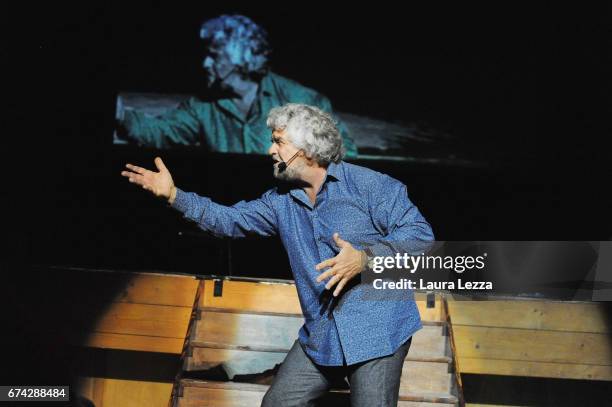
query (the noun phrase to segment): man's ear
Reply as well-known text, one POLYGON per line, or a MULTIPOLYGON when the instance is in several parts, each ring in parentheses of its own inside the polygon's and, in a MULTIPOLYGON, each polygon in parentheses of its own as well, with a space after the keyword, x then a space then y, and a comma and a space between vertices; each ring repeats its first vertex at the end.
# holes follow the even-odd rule
POLYGON ((315 165, 316 163, 316 162, 312 157, 308 156, 304 150, 300 150, 300 156, 305 158, 306 160, 307 165, 310 167, 315 165))

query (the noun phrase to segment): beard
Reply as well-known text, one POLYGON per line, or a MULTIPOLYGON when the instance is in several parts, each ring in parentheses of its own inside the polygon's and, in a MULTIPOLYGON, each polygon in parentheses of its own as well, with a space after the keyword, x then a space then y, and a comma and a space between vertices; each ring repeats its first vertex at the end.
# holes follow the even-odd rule
POLYGON ((297 166, 289 165, 284 171, 280 171, 279 166, 280 162, 276 162, 273 167, 273 174, 275 178, 284 181, 297 181, 301 179, 300 177, 301 171, 300 171, 302 166, 298 164, 297 166))

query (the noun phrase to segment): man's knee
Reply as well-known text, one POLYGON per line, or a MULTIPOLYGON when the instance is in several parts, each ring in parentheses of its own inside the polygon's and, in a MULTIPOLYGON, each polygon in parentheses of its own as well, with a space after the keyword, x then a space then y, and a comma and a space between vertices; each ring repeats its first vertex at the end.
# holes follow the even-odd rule
POLYGON ((261 407, 305 407, 314 405, 313 400, 320 396, 328 390, 329 386, 328 382, 324 375, 313 363, 307 356, 302 349, 300 344, 296 341, 286 357, 277 374, 272 384, 264 396, 261 407))

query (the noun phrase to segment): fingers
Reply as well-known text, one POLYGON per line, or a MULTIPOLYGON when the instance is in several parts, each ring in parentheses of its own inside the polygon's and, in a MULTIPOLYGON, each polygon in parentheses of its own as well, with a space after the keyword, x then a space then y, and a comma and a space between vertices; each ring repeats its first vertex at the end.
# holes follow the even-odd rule
POLYGON ((343 278, 337 285, 335 290, 334 291, 333 296, 337 297, 340 293, 349 280, 348 278, 343 278))
MULTIPOLYGON (((344 287, 351 278, 352 277, 350 273, 346 268, 341 267, 335 266, 319 275, 316 280, 319 283, 329 278, 331 279, 326 283, 325 287, 328 291, 335 285, 337 285, 333 293, 334 296, 338 296, 344 287)), ((323 264, 335 259, 330 259, 319 264, 323 264)))
POLYGON ((335 266, 326 271, 322 273, 317 277, 316 281, 319 282, 323 281, 329 278, 338 275, 336 276, 342 277, 346 275, 346 273, 350 270, 345 267, 346 266, 335 265, 335 266))
POLYGON ((315 269, 319 271, 325 268, 329 267, 333 267, 336 263, 336 258, 330 258, 320 263, 315 266, 315 269))
POLYGON ((127 171, 123 171, 122 170, 121 175, 128 178, 129 182, 135 183, 139 185, 144 185, 145 183, 145 177, 142 175, 133 172, 127 171))
POLYGON ((146 177, 142 175, 127 171, 123 171, 121 174, 128 178, 129 183, 134 183, 141 186, 142 188, 151 192, 158 196, 158 192, 153 188, 152 184, 148 181, 146 177))
POLYGON ((345 275, 344 273, 336 272, 332 269, 318 277, 317 280, 319 282, 330 276, 332 276, 330 280, 326 283, 325 287, 328 291, 337 284, 336 288, 333 294, 334 296, 338 296, 350 278, 345 275))
POLYGON ((321 282, 330 277, 334 276, 337 272, 338 271, 333 268, 321 274, 317 277, 316 281, 320 283, 321 282))
POLYGON ((154 161, 155 164, 157 168, 160 172, 163 171, 168 171, 165 165, 160 157, 156 157, 154 161))
POLYGON ((342 279, 342 276, 338 274, 336 275, 334 275, 326 284, 325 288, 328 290, 330 290, 336 283, 342 279))
POLYGON ((130 169, 132 171, 142 175, 143 175, 150 171, 146 169, 138 166, 133 165, 128 163, 127 165, 126 163, 126 168, 130 169))
POLYGON ((134 183, 141 186, 145 189, 152 191, 150 184, 151 182, 150 176, 152 172, 144 168, 130 164, 126 164, 126 168, 130 171, 122 171, 121 175, 128 178, 129 182, 134 183))
MULTIPOLYGON (((163 194, 157 184, 157 180, 159 177, 158 172, 154 172, 131 164, 125 164, 129 171, 125 170, 121 172, 121 175, 127 178, 130 183, 134 183, 157 196, 161 196, 163 194)), ((157 158, 160 161, 155 163, 160 170, 165 167, 158 156, 157 158)))

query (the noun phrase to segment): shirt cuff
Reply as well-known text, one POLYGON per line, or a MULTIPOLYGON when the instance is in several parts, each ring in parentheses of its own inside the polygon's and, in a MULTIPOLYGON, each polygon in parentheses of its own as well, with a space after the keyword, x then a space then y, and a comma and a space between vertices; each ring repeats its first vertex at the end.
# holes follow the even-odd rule
POLYGON ((187 193, 178 188, 176 188, 176 194, 175 199, 171 205, 170 205, 173 209, 177 210, 182 213, 185 214, 189 208, 189 204, 187 196, 187 193))

